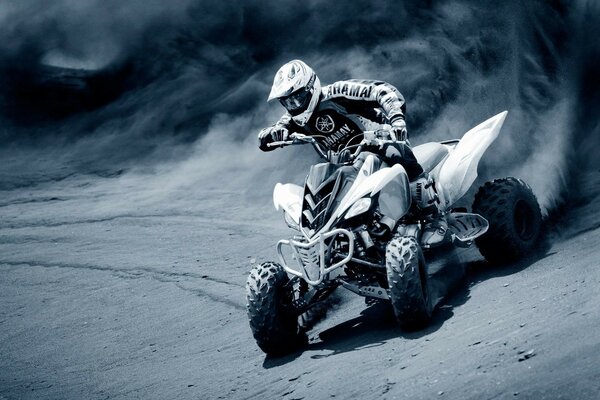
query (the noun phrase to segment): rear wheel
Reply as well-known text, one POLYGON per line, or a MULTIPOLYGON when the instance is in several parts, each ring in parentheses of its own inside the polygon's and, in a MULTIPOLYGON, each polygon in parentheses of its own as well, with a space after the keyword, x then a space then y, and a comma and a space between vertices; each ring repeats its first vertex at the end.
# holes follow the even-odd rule
POLYGON ((428 281, 423 253, 414 237, 396 237, 388 245, 386 251, 386 268, 391 302, 397 321, 403 329, 414 330, 422 328, 427 324, 431 317, 433 307, 429 293, 428 281))
POLYGON ((475 241, 482 255, 490 262, 499 263, 513 261, 525 256, 535 250, 541 234, 542 220, 540 208, 536 197, 529 186, 522 180, 510 177, 485 183, 476 194, 473 206, 473 212, 482 215, 489 223, 489 230, 475 241))
POLYGON ((298 320, 297 316, 292 305, 293 297, 292 285, 289 285, 289 278, 281 265, 271 262, 267 262, 254 267, 251 271, 246 283, 247 297, 247 311, 252 332, 259 347, 267 354, 278 355, 288 353, 294 350, 300 345, 306 342, 306 336, 299 331, 298 320))

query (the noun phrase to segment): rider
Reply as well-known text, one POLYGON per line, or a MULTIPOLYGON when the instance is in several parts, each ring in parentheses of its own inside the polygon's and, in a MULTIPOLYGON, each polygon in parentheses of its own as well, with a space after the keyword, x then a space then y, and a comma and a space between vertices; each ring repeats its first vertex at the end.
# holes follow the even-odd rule
MULTIPOLYGON (((408 144, 406 125, 404 116, 405 108, 404 98, 395 87, 383 81, 367 80, 344 80, 322 87, 316 73, 307 64, 300 60, 292 60, 281 67, 276 73, 268 101, 278 99, 287 111, 273 126, 261 130, 258 136, 260 150, 271 151, 276 147, 268 147, 269 143, 288 140, 290 133, 296 132, 313 136, 326 150, 339 150, 347 146, 363 142, 366 124, 372 123, 391 125, 391 130, 385 131, 381 130, 377 131, 379 135, 388 134, 367 142, 363 149, 378 154, 389 166, 398 163, 404 167, 410 181, 422 180, 422 186, 427 185, 427 178, 408 144)), ((437 237, 433 240, 442 239, 445 232, 444 225, 441 232, 436 224, 437 237)), ((426 213, 438 215, 436 205, 427 209, 426 213)))

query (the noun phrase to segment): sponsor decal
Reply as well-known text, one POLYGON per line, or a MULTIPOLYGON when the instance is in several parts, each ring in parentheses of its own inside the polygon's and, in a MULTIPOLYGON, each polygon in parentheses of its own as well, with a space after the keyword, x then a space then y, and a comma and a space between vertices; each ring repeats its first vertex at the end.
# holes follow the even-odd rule
POLYGON ((350 135, 353 131, 352 127, 351 129, 347 124, 343 124, 345 125, 337 131, 326 138, 324 140, 326 144, 330 147, 333 147, 340 142, 344 138, 350 135))
POLYGON ((329 115, 326 114, 321 116, 317 117, 315 124, 318 131, 322 133, 331 133, 335 128, 335 124, 333 118, 329 115))
POLYGON ((333 84, 328 87, 327 97, 331 97, 335 96, 342 95, 349 97, 358 99, 369 98, 372 92, 373 86, 357 83, 349 82, 345 82, 341 81, 333 84))

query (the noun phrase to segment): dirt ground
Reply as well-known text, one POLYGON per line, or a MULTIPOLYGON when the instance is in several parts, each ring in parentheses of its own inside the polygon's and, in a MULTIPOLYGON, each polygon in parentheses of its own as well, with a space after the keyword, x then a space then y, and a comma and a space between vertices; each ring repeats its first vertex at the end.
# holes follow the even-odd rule
POLYGON ((589 199, 567 215, 568 225, 551 235, 552 241, 544 256, 496 269, 484 263, 476 250, 464 252, 464 271, 442 271, 432 278, 442 298, 429 329, 409 334, 400 331, 381 309, 365 308, 363 299, 339 288, 339 301, 309 333, 309 345, 301 351, 281 358, 267 358, 253 342, 245 311, 245 280, 252 263, 274 258, 276 241, 290 234, 279 215, 268 202, 236 204, 237 193, 208 188, 198 200, 203 207, 189 208, 138 209, 119 212, 102 208, 120 190, 111 179, 89 183, 82 177, 2 192, 0 211, 0 399, 275 399, 435 399, 597 399, 600 395, 600 275, 598 175, 588 186, 589 199))

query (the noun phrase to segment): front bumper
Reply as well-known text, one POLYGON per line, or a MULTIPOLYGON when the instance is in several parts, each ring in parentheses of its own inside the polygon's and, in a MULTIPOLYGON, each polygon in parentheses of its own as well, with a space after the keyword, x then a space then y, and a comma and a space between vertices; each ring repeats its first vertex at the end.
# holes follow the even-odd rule
POLYGON ((308 241, 291 239, 287 240, 280 240, 277 245, 277 252, 282 265, 287 272, 291 274, 303 278, 308 284, 315 286, 321 283, 327 274, 343 266, 351 260, 354 252, 354 234, 346 229, 335 229, 329 232, 321 234, 314 238, 308 241), (332 265, 328 265, 332 258, 332 251, 336 242, 336 238, 338 242, 342 239, 346 239, 348 244, 348 254, 341 260, 332 265), (288 263, 283 252, 283 246, 289 246, 292 251, 292 258, 296 260, 295 265, 288 263))

